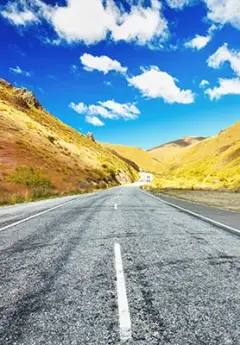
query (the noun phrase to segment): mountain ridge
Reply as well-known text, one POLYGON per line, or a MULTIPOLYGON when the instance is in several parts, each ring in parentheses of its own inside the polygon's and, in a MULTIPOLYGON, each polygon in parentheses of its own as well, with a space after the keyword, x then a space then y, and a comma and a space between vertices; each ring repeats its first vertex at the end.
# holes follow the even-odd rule
POLYGON ((176 156, 185 150, 190 146, 197 144, 202 141, 207 139, 207 137, 197 136, 186 136, 173 141, 171 141, 152 148, 146 151, 154 158, 162 162, 162 164, 173 161, 176 156))
POLYGON ((138 167, 146 171, 153 172, 160 171, 161 169, 161 162, 160 162, 149 154, 149 153, 141 148, 136 146, 132 146, 117 144, 102 143, 103 146, 118 153, 120 155, 132 161, 136 164, 138 165, 138 167))
POLYGON ((152 148, 145 150, 148 152, 150 152, 156 149, 164 147, 171 144, 175 144, 181 146, 186 147, 195 143, 199 142, 208 138, 209 137, 197 136, 185 136, 178 139, 168 142, 161 144, 152 148))

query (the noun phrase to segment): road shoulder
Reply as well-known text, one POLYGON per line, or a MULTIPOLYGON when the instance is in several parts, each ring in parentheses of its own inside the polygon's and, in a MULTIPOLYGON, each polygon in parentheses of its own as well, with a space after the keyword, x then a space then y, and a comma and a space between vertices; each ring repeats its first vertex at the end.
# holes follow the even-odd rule
MULTIPOLYGON (((180 210, 185 211, 193 215, 199 216, 203 220, 211 222, 216 225, 223 228, 225 227, 227 231, 228 230, 234 229, 238 230, 240 236, 240 214, 236 212, 233 212, 213 207, 199 204, 168 196, 160 194, 153 194, 149 192, 147 193, 154 197, 158 198, 162 201, 170 205, 170 206, 174 206, 180 210)), ((144 192, 146 191, 141 191, 144 192)), ((237 235, 237 230, 236 233, 237 235)))

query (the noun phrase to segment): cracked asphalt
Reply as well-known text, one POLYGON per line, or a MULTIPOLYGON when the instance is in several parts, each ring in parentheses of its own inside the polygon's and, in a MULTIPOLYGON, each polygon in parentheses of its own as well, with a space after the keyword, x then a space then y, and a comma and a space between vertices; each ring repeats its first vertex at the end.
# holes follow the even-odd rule
POLYGON ((0 232, 1 279, 0 326, 0 345, 101 345, 120 344, 118 309, 118 302, 116 296, 116 276, 114 258, 114 243, 120 243, 127 295, 132 327, 132 339, 126 342, 127 345, 240 345, 240 238, 171 207, 143 193, 134 186, 124 186, 89 195, 50 200, 4 208, 0 208, 0 229, 15 222, 61 204, 67 203, 62 206, 0 232))

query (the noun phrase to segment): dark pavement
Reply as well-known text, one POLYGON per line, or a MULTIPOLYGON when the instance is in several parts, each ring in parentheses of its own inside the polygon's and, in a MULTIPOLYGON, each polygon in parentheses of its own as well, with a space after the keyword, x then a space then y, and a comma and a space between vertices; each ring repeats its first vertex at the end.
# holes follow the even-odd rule
POLYGON ((117 282, 121 281, 116 275, 114 247, 116 243, 120 243, 126 287, 126 293, 131 321, 131 338, 124 343, 138 345, 240 345, 240 239, 216 227, 177 210, 142 192, 135 186, 126 186, 112 189, 91 195, 50 200, 0 209, 0 229, 8 226, 15 222, 64 203, 64 205, 14 226, 0 231, 1 281, 0 330, 0 344, 6 345, 106 345, 123 343, 120 338, 119 309, 120 302, 117 298, 117 282))

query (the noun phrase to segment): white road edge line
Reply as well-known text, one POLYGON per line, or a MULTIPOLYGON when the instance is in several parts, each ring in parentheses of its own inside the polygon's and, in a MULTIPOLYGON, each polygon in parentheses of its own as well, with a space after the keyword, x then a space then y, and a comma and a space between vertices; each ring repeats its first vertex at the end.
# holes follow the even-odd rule
POLYGON ((119 317, 120 337, 121 341, 125 341, 130 340, 132 336, 131 325, 131 321, 128 304, 126 290, 124 274, 122 261, 120 244, 119 243, 115 243, 114 247, 115 251, 115 260, 116 274, 117 282, 116 280, 117 286, 118 307, 119 317))
POLYGON ((139 190, 143 193, 156 199, 164 203, 187 213, 202 220, 221 228, 229 231, 232 233, 240 235, 240 230, 231 227, 219 222, 213 220, 207 217, 203 216, 199 214, 186 209, 179 206, 166 201, 151 194, 142 190, 139 187, 139 190))
POLYGON ((114 205, 114 210, 117 210, 118 206, 116 202, 114 205))
POLYGON ((0 228, 0 231, 2 231, 10 228, 20 224, 29 220, 37 217, 44 214, 61 207, 75 201, 79 198, 75 198, 75 199, 68 201, 64 203, 48 209, 33 215, 18 221, 10 224, 2 228, 0 228))
MULTIPOLYGON (((113 189, 119 188, 119 186, 114 187, 110 188, 97 192, 83 194, 78 196, 72 200, 68 201, 56 206, 43 211, 33 215, 25 218, 16 222, 10 224, 1 228, 0 227, 0 232, 8 229, 15 226, 32 219, 44 214, 61 207, 75 201, 80 198, 91 196, 97 194, 113 189)), ((50 200, 49 198, 48 200, 50 200)), ((53 198, 52 200, 54 200, 53 198)))

